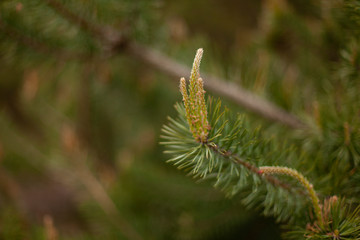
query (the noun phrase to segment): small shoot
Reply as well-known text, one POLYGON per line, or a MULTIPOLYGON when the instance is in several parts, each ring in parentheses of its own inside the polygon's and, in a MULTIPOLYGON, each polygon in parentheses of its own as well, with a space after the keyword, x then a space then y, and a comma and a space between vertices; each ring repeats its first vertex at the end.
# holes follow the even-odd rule
POLYGON ((205 97, 204 84, 203 80, 200 76, 200 66, 201 60, 203 53, 203 48, 198 49, 196 54, 191 72, 188 89, 185 78, 180 78, 180 91, 183 97, 183 100, 186 112, 186 118, 189 125, 191 131, 195 140, 201 143, 207 143, 207 138, 209 133, 210 127, 208 120, 207 105, 206 107, 205 97))

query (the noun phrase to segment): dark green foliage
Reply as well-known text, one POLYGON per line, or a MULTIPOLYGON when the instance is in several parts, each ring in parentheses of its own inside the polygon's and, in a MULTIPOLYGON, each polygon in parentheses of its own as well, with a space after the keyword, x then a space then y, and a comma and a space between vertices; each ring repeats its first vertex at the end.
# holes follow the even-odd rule
MULTIPOLYGON (((166 152, 174 157, 168 160, 180 169, 183 169, 195 178, 201 180, 209 180, 216 187, 221 189, 229 196, 239 195, 243 198, 242 202, 251 209, 261 209, 265 215, 272 215, 277 217, 278 221, 291 222, 290 230, 297 228, 302 230, 291 230, 285 235, 290 238, 299 239, 304 236, 309 239, 321 239, 325 238, 344 239, 355 239, 360 236, 360 226, 359 207, 355 210, 343 201, 335 197, 323 203, 322 211, 324 225, 320 225, 318 222, 312 223, 313 219, 308 217, 309 211, 306 206, 307 198, 299 191, 295 191, 296 185, 289 189, 284 189, 279 186, 270 183, 258 175, 255 169, 250 168, 238 161, 239 159, 249 163, 253 166, 276 165, 285 165, 290 158, 292 162, 300 162, 295 154, 295 149, 286 150, 264 139, 261 135, 259 129, 251 131, 245 117, 239 115, 235 117, 230 115, 227 109, 222 109, 220 100, 215 101, 209 98, 209 122, 212 127, 206 143, 199 143, 192 136, 185 117, 185 108, 178 103, 175 107, 179 114, 178 119, 169 118, 169 123, 163 127, 162 143, 166 148, 166 152), (306 221, 306 230, 304 230, 306 221)), ((344 171, 349 169, 340 169, 338 164, 336 171, 344 171)), ((339 155, 344 159, 348 159, 348 155, 339 155)), ((342 154, 336 150, 334 154, 342 154)), ((291 179, 285 179, 291 183, 291 179)), ((332 191, 336 191, 335 185, 332 191)))
POLYGON ((108 49, 104 48, 101 44, 101 37, 97 36, 97 28, 111 24, 111 26, 122 32, 132 39, 139 39, 144 42, 147 42, 154 38, 153 32, 153 27, 156 23, 157 19, 156 8, 156 1, 121 1, 123 2, 113 1, 93 1, 87 3, 76 1, 60 1, 62 6, 71 10, 72 14, 75 14, 75 20, 59 13, 58 8, 52 6, 45 1, 41 0, 26 0, 22 1, 1 1, 0 6, 0 36, 1 40, 0 47, 8 50, 3 52, 2 57, 21 63, 32 64, 36 55, 39 61, 46 57, 48 61, 58 58, 63 60, 74 59, 88 60, 98 54, 107 54, 108 49), (83 19, 89 23, 89 25, 80 24, 83 19))
POLYGON ((300 216, 304 217, 307 211, 305 207, 307 197, 301 195, 298 188, 295 183, 293 189, 284 189, 269 183, 255 171, 259 171, 238 163, 238 158, 248 163, 254 167, 272 164, 279 165, 284 165, 290 160, 297 163, 296 155, 292 154, 293 150, 287 150, 283 147, 276 145, 271 141, 265 140, 261 135, 259 129, 251 130, 245 116, 240 115, 232 116, 227 109, 222 109, 220 100, 215 100, 209 99, 209 120, 211 127, 207 143, 202 144, 195 141, 189 129, 185 117, 185 111, 182 105, 178 104, 175 106, 180 116, 175 120, 169 117, 169 124, 165 125, 162 130, 163 134, 161 144, 165 145, 166 149, 165 153, 170 154, 174 157, 167 161, 171 162, 180 169, 183 169, 195 178, 202 181, 207 180, 211 182, 215 187, 220 189, 225 192, 227 196, 241 195, 243 199, 243 203, 251 209, 262 209, 266 215, 275 215, 279 221, 289 220, 294 221, 298 220, 300 216), (303 201, 299 201, 298 197, 303 197, 303 201))
POLYGON ((0 217, 1 230, 0 231, 0 239, 10 239, 19 240, 24 239, 25 235, 26 235, 26 231, 23 231, 27 228, 22 223, 17 212, 13 209, 9 208, 5 211, 3 211, 0 217))
MULTIPOLYGON (((206 143, 200 144, 193 139, 189 133, 188 126, 184 118, 185 113, 181 105, 175 105, 180 117, 176 120, 170 118, 170 123, 163 128, 165 142, 162 143, 170 150, 164 151, 173 155, 169 161, 188 172, 196 178, 212 180, 213 184, 226 192, 229 197, 237 193, 246 198, 243 202, 252 208, 256 208, 260 205, 264 205, 264 213, 278 216, 280 220, 287 220, 290 215, 295 218, 299 227, 304 229, 305 223, 315 226, 313 234, 301 232, 303 236, 316 239, 322 234, 322 238, 349 239, 355 239, 359 237, 359 228, 358 211, 351 212, 345 202, 337 203, 337 210, 330 213, 323 207, 322 214, 331 216, 329 222, 325 221, 323 225, 309 217, 309 211, 304 210, 305 198, 290 198, 296 195, 283 189, 276 185, 267 183, 266 179, 259 177, 256 166, 272 165, 288 166, 310 173, 316 187, 324 195, 335 195, 346 196, 354 202, 359 202, 358 188, 359 178, 358 174, 360 150, 360 127, 358 113, 360 101, 358 92, 359 86, 359 52, 358 41, 351 36, 356 36, 356 32, 349 32, 345 27, 343 36, 337 36, 336 48, 338 52, 337 66, 334 70, 329 68, 317 75, 304 73, 312 78, 324 77, 327 71, 334 73, 331 77, 323 78, 320 85, 312 84, 304 87, 311 89, 318 89, 313 101, 313 118, 307 121, 307 127, 296 132, 288 141, 298 144, 298 148, 286 147, 287 144, 267 140, 242 117, 229 115, 227 110, 221 111, 220 102, 213 103, 210 99, 209 108, 209 118, 212 128, 206 143), (287 205, 302 202, 299 206, 287 208, 287 205), (338 225, 331 225, 333 220, 342 223, 338 225), (298 216, 292 212, 303 212, 298 216)), ((287 57, 297 64, 304 62, 310 55, 305 58, 301 58, 302 50, 298 49, 287 57)), ((280 13, 275 18, 288 17, 294 21, 294 26, 299 26, 298 20, 288 12, 286 14, 280 13)), ((311 31, 303 35, 295 35, 294 39, 301 39, 307 42, 311 39, 311 31)), ((278 28, 284 24, 291 24, 291 22, 277 19, 274 25, 278 28)), ((342 11, 355 15, 348 7, 354 3, 347 2, 342 11)), ((306 46, 307 51, 320 43, 315 41, 313 46, 306 46)), ((280 37, 289 37, 283 32, 277 32, 280 37)), ((339 26, 343 20, 340 16, 336 16, 339 26)), ((316 61, 322 62, 325 56, 320 56, 316 61)), ((286 101, 284 97, 276 96, 282 102, 286 101)), ((331 47, 332 43, 327 43, 322 47, 331 47)), ((329 29, 329 34, 337 30, 329 29)), ((323 41, 327 41, 328 36, 324 36, 323 41)), ((301 68, 309 69, 304 64, 301 68)), ((280 180, 292 182, 285 178, 280 180)), ((317 66, 313 64, 315 72, 317 66)), ((351 25, 356 26, 356 21, 351 25)), ((271 92, 277 94, 275 90, 271 92)))
POLYGON ((336 199, 330 198, 324 201, 324 213, 327 213, 324 217, 326 223, 325 227, 319 227, 318 225, 307 224, 306 230, 300 229, 296 231, 291 231, 285 235, 290 239, 300 239, 301 237, 305 237, 308 239, 348 239, 354 240, 360 238, 360 217, 359 215, 360 211, 359 207, 355 208, 346 204, 344 199, 336 199))
POLYGON ((103 0, 55 0, 77 17, 91 24, 85 26, 63 14, 47 0, 2 0, 0 7, 0 239, 47 239, 43 218, 44 214, 52 215, 59 239, 130 239, 117 220, 122 219, 145 240, 276 239, 284 232, 284 239, 336 239, 338 230, 339 239, 359 239, 360 168, 360 40, 360 0, 280 0, 272 1, 234 0, 221 1, 103 0), (242 86, 294 114, 305 123, 306 128, 293 130, 262 118, 230 102, 225 102, 229 109, 221 107, 218 100, 209 100, 211 126, 210 141, 202 145, 195 141, 189 131, 181 104, 174 110, 171 105, 180 99, 176 84, 161 71, 155 70, 128 52, 125 45, 112 50, 95 29, 106 30, 108 26, 124 35, 129 42, 136 42, 161 51, 175 60, 189 65, 195 49, 203 47, 205 51, 204 71, 242 86), (271 183, 255 169, 264 165, 287 166, 298 170, 312 182, 322 205, 334 194, 339 200, 332 205, 326 225, 320 227, 314 217, 311 204, 301 185, 287 176, 272 176, 288 186, 290 190, 271 183), (104 203, 93 197, 92 190, 104 186, 104 193, 115 205, 112 211, 104 212, 104 203), (163 147, 167 150, 175 164, 202 184, 197 184, 164 162, 163 147), (164 127, 163 140, 157 139, 166 116, 179 114, 164 127), (34 202, 46 209, 46 213, 33 208, 34 202), (63 188, 69 192, 71 196, 56 195, 63 188), (172 143, 159 146, 158 141, 172 143), (99 183, 95 188, 89 179, 99 183), (265 219, 257 214, 272 216, 265 219), (81 145, 80 152, 72 151, 81 145), (67 210, 69 198, 73 200, 67 210), (61 188, 53 182, 61 182, 61 188), (285 227, 280 231, 278 224, 285 227), (214 185, 220 192, 208 185, 214 185))

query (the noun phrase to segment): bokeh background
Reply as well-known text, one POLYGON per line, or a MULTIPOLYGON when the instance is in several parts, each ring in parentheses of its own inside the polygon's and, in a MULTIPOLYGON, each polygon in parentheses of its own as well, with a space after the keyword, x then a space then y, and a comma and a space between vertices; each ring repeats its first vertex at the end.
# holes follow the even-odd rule
MULTIPOLYGON (((0 239, 51 239, 175 239, 179 240, 204 239, 280 239, 282 228, 273 219, 264 217, 255 209, 245 209, 237 196, 230 199, 207 183, 198 183, 164 161, 169 157, 162 153, 163 147, 159 145, 162 125, 168 121, 166 117, 175 115, 174 104, 181 100, 176 79, 130 51, 128 46, 134 42, 160 52, 180 63, 190 67, 197 48, 204 47, 203 71, 235 83, 293 113, 304 119, 312 118, 316 123, 320 99, 328 94, 328 82, 333 80, 332 70, 343 56, 341 50, 348 41, 347 32, 353 32, 350 21, 342 11, 342 1, 288 0, 185 0, 181 1, 149 0, 2 0, 0 4, 0 239), (112 37, 120 42, 111 42, 112 37)), ((224 101, 234 112, 247 113, 254 127, 261 125, 268 136, 285 139, 294 132, 288 127, 265 119, 230 101, 224 101)))

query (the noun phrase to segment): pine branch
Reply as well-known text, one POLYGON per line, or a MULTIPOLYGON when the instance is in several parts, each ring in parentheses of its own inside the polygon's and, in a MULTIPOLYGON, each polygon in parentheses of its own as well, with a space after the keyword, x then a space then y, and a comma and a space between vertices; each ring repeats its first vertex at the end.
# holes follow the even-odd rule
MULTIPOLYGON (((129 41, 124 35, 109 26, 101 26, 91 22, 73 13, 60 2, 56 0, 43 0, 58 13, 66 19, 85 31, 90 33, 97 39, 104 44, 103 48, 109 51, 109 55, 113 55, 123 51, 124 48, 132 55, 158 69, 174 77, 179 78, 191 70, 183 65, 157 51, 139 44, 133 41, 129 41)), ((269 120, 277 122, 296 129, 305 127, 305 124, 295 116, 289 113, 272 103, 260 97, 253 94, 237 85, 220 78, 204 74, 204 78, 206 78, 205 87, 211 91, 227 98, 239 105, 269 120)))
POLYGON ((102 25, 98 25, 98 24, 87 19, 83 18, 71 11, 63 4, 59 1, 55 0, 43 0, 44 2, 65 19, 77 26, 84 31, 92 35, 95 39, 99 40, 104 51, 110 56, 116 52, 117 54, 120 49, 122 51, 128 42, 128 40, 125 35, 109 26, 102 25))
POLYGON ((52 0, 42 0, 48 5, 58 13, 66 19, 78 26, 82 29, 86 31, 99 38, 102 38, 103 34, 103 32, 99 26, 98 27, 96 23, 91 23, 78 15, 74 13, 64 6, 60 1, 52 0))
POLYGON ((80 60, 89 58, 89 54, 77 53, 71 52, 64 49, 55 48, 50 46, 46 42, 32 37, 27 35, 23 32, 20 32, 16 29, 6 24, 0 15, 0 32, 3 32, 4 34, 20 44, 27 47, 32 50, 44 55, 49 56, 55 56, 59 59, 64 60, 80 60))
POLYGON ((262 187, 261 191, 252 191, 248 197, 249 204, 259 198, 258 193, 266 194, 266 199, 262 202, 266 213, 276 215, 281 220, 291 218, 290 212, 299 211, 300 206, 293 207, 295 200, 284 202, 284 199, 288 199, 298 194, 297 188, 289 185, 272 176, 266 175, 257 167, 262 161, 269 162, 276 156, 263 156, 269 145, 256 140, 256 131, 252 133, 247 132, 243 125, 243 118, 238 117, 233 121, 227 114, 227 110, 221 111, 221 101, 217 101, 214 105, 211 99, 209 103, 209 116, 206 106, 202 106, 205 101, 202 86, 203 82, 200 76, 199 67, 202 55, 202 49, 199 49, 195 57, 191 73, 188 93, 184 77, 180 82, 180 90, 183 96, 184 106, 176 105, 180 118, 176 120, 170 118, 170 124, 162 129, 164 135, 160 136, 166 141, 162 142, 169 149, 165 152, 175 156, 169 160, 181 169, 185 169, 198 178, 216 180, 214 186, 220 186, 229 195, 233 195, 246 188, 257 186, 262 187), (257 163, 242 159, 257 159, 257 163), (249 175, 253 177, 252 183, 250 183, 249 175), (282 188, 286 191, 278 191, 282 188), (263 185, 259 182, 266 183, 263 185))
POLYGON ((175 119, 169 118, 170 123, 163 127, 162 143, 166 148, 165 153, 174 156, 167 162, 172 162, 180 169, 182 169, 197 178, 213 182, 214 186, 225 192, 229 197, 239 193, 243 195, 245 205, 251 208, 256 208, 263 205, 265 214, 277 217, 279 221, 285 221, 296 218, 300 215, 304 215, 304 204, 308 204, 308 199, 302 197, 307 195, 296 186, 285 182, 273 176, 262 174, 258 166, 279 161, 282 165, 287 158, 283 155, 281 156, 282 149, 277 149, 263 141, 259 140, 256 131, 248 131, 245 127, 246 123, 244 117, 237 116, 234 120, 227 112, 220 109, 220 102, 215 102, 211 100, 208 104, 209 108, 209 120, 211 127, 206 143, 202 143, 196 140, 190 130, 185 115, 186 110, 180 105, 176 105, 176 108, 179 113, 179 119, 175 119))
POLYGON ((298 189, 297 188, 294 192, 294 188, 290 185, 270 175, 263 174, 263 170, 262 167, 259 168, 246 161, 242 159, 238 156, 230 152, 223 149, 220 149, 216 144, 212 142, 213 143, 207 143, 207 146, 211 149, 216 153, 227 159, 232 159, 237 163, 243 166, 254 174, 258 175, 258 176, 263 178, 268 182, 275 186, 276 187, 280 187, 290 192, 290 193, 293 192, 302 195, 306 195, 306 193, 298 189))
POLYGON ((315 212, 319 225, 323 225, 322 220, 322 216, 321 209, 319 203, 320 202, 313 187, 313 186, 302 174, 295 170, 287 167, 273 166, 263 166, 258 169, 260 173, 266 175, 264 176, 269 176, 269 174, 275 174, 286 175, 291 177, 297 180, 307 191, 311 199, 315 212))
MULTIPOLYGON (((183 96, 184 105, 175 105, 180 117, 175 120, 169 117, 170 123, 162 128, 164 142, 160 142, 168 148, 165 152, 174 156, 167 162, 172 162, 180 169, 184 169, 197 178, 215 180, 214 187, 220 187, 231 196, 242 191, 246 195, 244 203, 254 209, 260 202, 264 207, 264 214, 269 214, 275 216, 281 221, 299 218, 298 212, 302 219, 306 218, 308 223, 305 231, 303 224, 300 230, 289 232, 289 236, 299 238, 299 233, 309 239, 331 238, 336 239, 357 239, 360 235, 360 225, 359 208, 352 213, 347 210, 349 206, 335 196, 329 199, 325 199, 322 206, 312 184, 300 173, 296 170, 288 167, 274 166, 287 164, 284 157, 276 154, 285 150, 275 145, 270 145, 262 139, 258 139, 258 132, 244 127, 244 119, 240 117, 234 119, 226 115, 228 110, 220 111, 221 105, 220 100, 214 104, 211 99, 208 105, 210 114, 204 116, 210 120, 209 132, 205 139, 201 139, 201 131, 195 131, 202 128, 197 124, 204 121, 198 121, 205 111, 197 111, 204 108, 200 105, 204 99, 204 95, 200 94, 193 95, 198 90, 202 91, 201 86, 202 81, 194 81, 200 79, 199 66, 201 60, 202 50, 196 54, 190 78, 190 95, 185 84, 185 79, 181 78, 180 91, 183 96), (288 176, 297 181, 298 185, 305 187, 306 193, 300 190, 294 185, 274 177, 275 174, 288 176), (310 201, 317 219, 313 219, 311 211, 307 217, 305 205, 310 201), (310 199, 301 197, 306 194, 310 199)), ((292 229, 296 228, 296 220, 292 225, 292 229)))
MULTIPOLYGON (((203 49, 201 48, 197 50, 194 60, 189 82, 189 93, 186 86, 186 80, 183 78, 180 79, 180 91, 182 95, 185 109, 187 122, 194 139, 200 143, 204 144, 211 150, 225 158, 228 158, 243 166, 251 172, 260 176, 262 176, 265 170, 257 168, 257 167, 243 160, 229 151, 218 147, 215 142, 210 142, 208 138, 210 127, 208 120, 208 116, 203 87, 203 81, 200 75, 200 65, 203 53, 203 49)), ((275 186, 281 187, 287 190, 291 190, 290 186, 269 175, 264 175, 265 179, 275 186)))
POLYGON ((305 229, 299 228, 293 228, 293 230, 285 234, 286 237, 290 239, 304 239, 302 238, 311 239, 352 239, 350 240, 360 239, 360 206, 354 208, 350 205, 346 203, 345 199, 340 199, 336 196, 332 196, 324 200, 322 207, 322 221, 323 225, 321 227, 318 223, 308 224, 305 229))
MULTIPOLYGON (((266 119, 283 124, 289 127, 296 129, 305 127, 305 124, 295 116, 289 113, 270 102, 244 89, 239 86, 228 81, 211 75, 202 74, 204 79, 207 79, 204 83, 206 88, 214 93, 224 97, 245 108, 257 114, 266 119)), ((133 42, 129 44, 127 51, 132 55, 165 73, 171 76, 174 80, 186 75, 190 72, 190 68, 166 56, 160 52, 133 42)))

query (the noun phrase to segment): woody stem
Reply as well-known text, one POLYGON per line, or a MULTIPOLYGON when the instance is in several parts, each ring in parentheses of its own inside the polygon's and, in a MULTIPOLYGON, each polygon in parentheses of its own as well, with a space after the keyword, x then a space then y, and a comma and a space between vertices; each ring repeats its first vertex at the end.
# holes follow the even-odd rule
POLYGON ((305 178, 302 174, 295 170, 287 167, 271 166, 265 166, 259 168, 262 174, 273 174, 286 175, 291 177, 297 180, 307 191, 309 195, 313 205, 316 216, 320 225, 322 225, 322 214, 321 209, 319 203, 319 199, 317 196, 312 184, 305 178))

